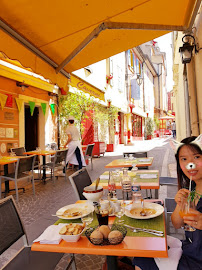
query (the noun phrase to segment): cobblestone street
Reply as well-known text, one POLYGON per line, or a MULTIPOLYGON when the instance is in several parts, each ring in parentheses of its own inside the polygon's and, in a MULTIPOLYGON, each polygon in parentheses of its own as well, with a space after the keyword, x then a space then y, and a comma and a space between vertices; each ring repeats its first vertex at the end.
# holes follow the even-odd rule
MULTIPOLYGON (((65 181, 64 177, 60 176, 54 185, 52 181, 48 180, 47 179, 46 184, 36 180, 36 195, 33 196, 31 184, 26 181, 26 188, 25 193, 20 192, 19 201, 18 206, 28 235, 29 243, 32 244, 32 241, 38 237, 46 228, 57 220, 57 217, 51 216, 60 208, 64 206, 76 202, 75 195, 69 180, 65 181)), ((110 153, 106 153, 104 157, 96 158, 93 159, 94 168, 92 172, 89 165, 88 170, 93 182, 102 173, 105 171, 104 165, 110 162, 114 159, 122 157, 123 151, 148 151, 148 156, 154 156, 154 162, 150 169, 158 169, 160 173, 160 176, 176 176, 176 170, 174 154, 169 145, 167 139, 153 139, 155 140, 138 142, 133 146, 121 146, 114 152, 110 153)), ((102 265, 105 260, 105 256, 85 255, 76 255, 76 264, 78 270, 90 269, 95 269, 97 270, 102 269, 102 265)), ((0 257, 0 267, 18 250, 23 243, 19 242, 12 246, 8 251, 3 253, 0 257)), ((163 199, 166 197, 173 197, 176 192, 176 187, 164 187, 160 189, 159 197, 163 199)), ((59 264, 56 268, 58 270, 62 270, 66 264, 69 256, 65 254, 64 256, 59 264)), ((175 236, 182 239, 182 231, 178 230, 176 231, 172 226, 170 232, 175 236)), ((72 174, 72 170, 68 170, 68 175, 72 174)))

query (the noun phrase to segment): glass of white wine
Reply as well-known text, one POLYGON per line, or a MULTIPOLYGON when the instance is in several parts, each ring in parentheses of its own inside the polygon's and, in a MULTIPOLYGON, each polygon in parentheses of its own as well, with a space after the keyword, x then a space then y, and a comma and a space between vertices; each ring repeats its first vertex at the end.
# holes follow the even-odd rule
POLYGON ((86 230, 88 228, 89 224, 91 224, 93 220, 93 212, 91 212, 86 215, 82 217, 81 218, 82 222, 85 223, 86 227, 86 230))

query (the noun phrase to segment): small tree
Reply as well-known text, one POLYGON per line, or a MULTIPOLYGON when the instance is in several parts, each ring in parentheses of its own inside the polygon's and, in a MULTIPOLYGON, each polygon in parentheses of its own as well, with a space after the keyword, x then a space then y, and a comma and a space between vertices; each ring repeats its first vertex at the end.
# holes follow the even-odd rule
POLYGON ((148 136, 153 135, 154 124, 152 118, 147 118, 146 121, 145 129, 147 137, 148 136))
POLYGON ((78 127, 82 136, 84 129, 82 122, 83 123, 84 123, 86 118, 87 118, 86 112, 93 109, 94 108, 95 100, 93 97, 89 96, 89 97, 83 93, 78 94, 72 93, 69 92, 66 96, 60 96, 59 101, 59 120, 60 124, 61 142, 63 144, 62 140, 63 141, 67 140, 66 139, 66 137, 65 130, 68 122, 68 118, 70 115, 74 116, 76 124, 78 127))

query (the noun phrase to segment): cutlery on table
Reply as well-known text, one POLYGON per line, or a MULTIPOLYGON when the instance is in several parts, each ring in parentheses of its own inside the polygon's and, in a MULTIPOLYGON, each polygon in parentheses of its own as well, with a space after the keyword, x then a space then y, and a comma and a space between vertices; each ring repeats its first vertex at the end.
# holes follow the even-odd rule
POLYGON ((124 226, 128 228, 134 232, 142 231, 145 232, 153 234, 158 236, 162 236, 164 235, 163 231, 160 231, 151 229, 147 229, 134 227, 124 224, 124 226))

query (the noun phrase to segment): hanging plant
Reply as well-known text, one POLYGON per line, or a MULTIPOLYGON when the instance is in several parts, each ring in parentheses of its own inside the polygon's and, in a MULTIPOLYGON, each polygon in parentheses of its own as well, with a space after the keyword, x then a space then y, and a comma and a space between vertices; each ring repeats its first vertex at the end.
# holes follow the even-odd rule
POLYGON ((107 84, 109 84, 111 79, 113 78, 113 75, 111 73, 110 75, 106 75, 106 80, 107 84))

